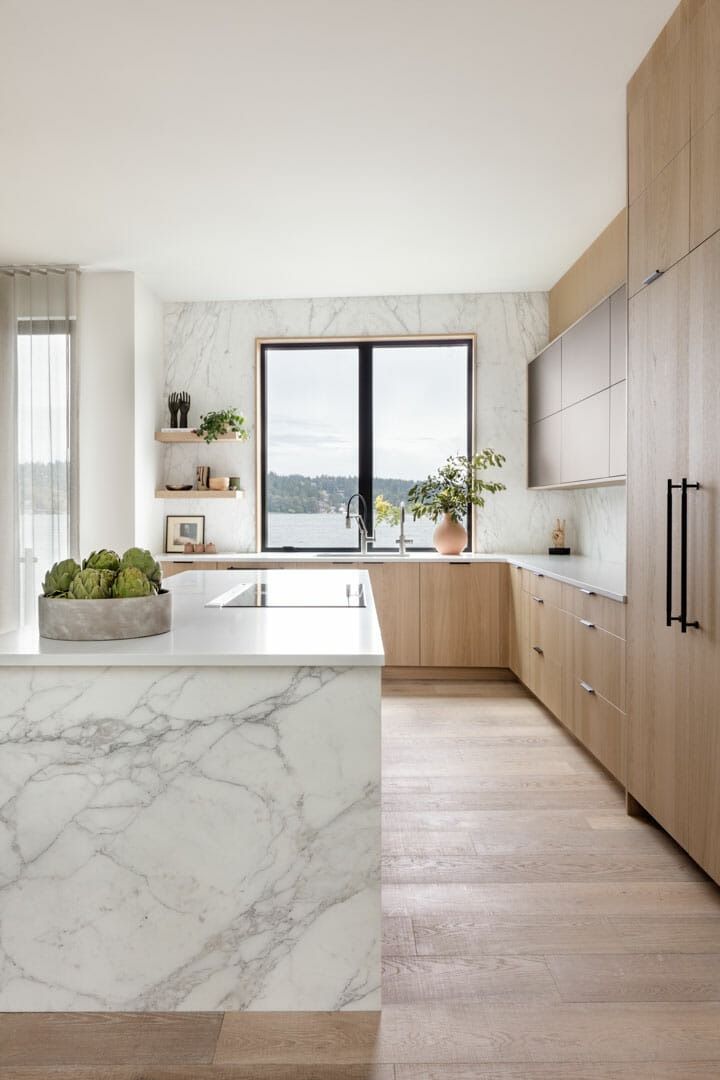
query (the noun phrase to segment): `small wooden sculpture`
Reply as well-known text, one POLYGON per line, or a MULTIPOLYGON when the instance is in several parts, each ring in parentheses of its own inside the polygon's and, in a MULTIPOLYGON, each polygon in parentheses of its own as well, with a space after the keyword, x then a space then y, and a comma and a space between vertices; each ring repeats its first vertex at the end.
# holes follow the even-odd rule
POLYGON ((565 541, 566 523, 565 519, 561 519, 557 518, 552 533, 552 543, 554 547, 560 548, 565 547, 565 541))

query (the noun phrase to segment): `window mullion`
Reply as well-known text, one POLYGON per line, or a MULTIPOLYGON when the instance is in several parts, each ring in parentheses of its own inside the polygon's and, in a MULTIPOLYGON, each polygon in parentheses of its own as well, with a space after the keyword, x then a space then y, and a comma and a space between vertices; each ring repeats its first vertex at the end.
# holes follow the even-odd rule
POLYGON ((365 523, 368 533, 372 531, 374 512, 373 501, 373 349, 371 342, 363 342, 359 348, 359 428, 359 491, 365 501, 366 507, 365 523))

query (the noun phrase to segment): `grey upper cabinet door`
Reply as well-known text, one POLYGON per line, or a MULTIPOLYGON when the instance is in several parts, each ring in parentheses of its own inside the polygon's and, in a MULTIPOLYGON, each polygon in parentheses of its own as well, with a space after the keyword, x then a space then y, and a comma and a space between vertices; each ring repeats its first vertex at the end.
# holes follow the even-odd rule
POLYGON ((627 427, 626 382, 622 381, 610 387, 610 476, 625 476, 627 469, 627 427))
POLYGON ((528 482, 530 487, 539 487, 555 485, 561 482, 560 468, 561 454, 561 412, 550 416, 531 424, 529 430, 529 471, 528 482))
POLYGON ((625 285, 610 296, 610 383, 614 384, 625 379, 627 371, 627 290, 625 285))
POLYGON ((535 359, 528 365, 528 406, 530 423, 537 421, 561 410, 561 339, 550 345, 535 359))
POLYGON ((606 389, 560 412, 562 423, 561 450, 561 477, 563 483, 578 483, 609 477, 610 405, 610 390, 606 389))
POLYGON ((610 380, 610 299, 603 302, 575 325, 562 338, 562 407, 566 408, 608 387, 610 380))

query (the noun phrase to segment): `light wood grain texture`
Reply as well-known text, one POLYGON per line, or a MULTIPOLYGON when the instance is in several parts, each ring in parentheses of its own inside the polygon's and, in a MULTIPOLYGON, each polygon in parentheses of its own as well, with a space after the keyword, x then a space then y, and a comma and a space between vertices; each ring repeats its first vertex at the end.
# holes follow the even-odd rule
POLYGON ((529 671, 528 686, 538 698, 554 716, 561 718, 563 709, 563 682, 562 667, 560 663, 548 657, 541 651, 541 646, 534 643, 531 638, 529 656, 529 671))
POLYGON ((616 1001, 720 1001, 720 952, 712 953, 681 954, 671 953, 634 954, 631 959, 622 954, 574 956, 564 955, 546 957, 563 1001, 569 1002, 616 1001))
POLYGON ((628 291, 630 298, 642 289, 645 279, 657 270, 666 271, 690 250, 690 146, 686 144, 629 207, 628 291))
POLYGON ((563 585, 561 605, 564 610, 580 618, 589 620, 599 627, 621 638, 625 638, 626 616, 627 605, 568 585, 563 585))
POLYGON ((441 565, 425 564, 420 565, 421 663, 433 666, 507 666, 507 629, 508 611, 506 585, 507 566, 503 564, 450 563, 441 565))
POLYGON ((401 957, 416 956, 416 950, 412 922, 409 918, 403 917, 387 918, 383 919, 382 955, 401 957))
POLYGON ((720 1062, 632 1062, 608 1063, 552 1062, 545 1064, 525 1062, 518 1064, 483 1064, 481 1073, 476 1065, 457 1064, 453 1065, 424 1063, 417 1065, 398 1064, 395 1071, 395 1080, 716 1080, 720 1072, 720 1062))
POLYGON ((720 228, 720 109, 717 110, 697 132, 694 136, 691 143, 690 233, 690 245, 694 248, 720 228))
POLYGON ((171 491, 164 488, 155 489, 155 498, 165 500, 169 500, 226 499, 236 500, 244 498, 244 491, 240 490, 226 490, 194 489, 187 491, 171 491))
POLYGON ((12 1072, 3 1072, 3 1080, 394 1080, 394 1069, 392 1065, 336 1065, 255 1065, 246 1066, 234 1064, 228 1066, 212 1065, 117 1067, 92 1066, 87 1068, 74 1066, 55 1068, 29 1066, 14 1067, 12 1072))
POLYGON ((490 956, 470 958, 401 957, 385 956, 383 962, 383 1005, 428 1001, 473 1000, 477 1002, 518 1001, 550 1001, 559 1000, 558 990, 544 957, 490 956))
POLYGON ((573 732, 581 742, 621 783, 625 784, 627 767, 626 759, 627 721, 626 715, 598 693, 588 693, 578 676, 574 676, 572 704, 573 712, 573 732))
POLYGON ((442 689, 435 692, 455 696, 463 692, 462 687, 457 683, 480 682, 489 682, 493 684, 502 681, 512 684, 515 680, 513 673, 506 667, 461 667, 405 666, 401 665, 383 668, 384 691, 391 696, 393 692, 393 683, 399 681, 405 683, 414 681, 425 684, 442 685, 442 689))
POLYGON ((628 111, 633 110, 645 94, 650 84, 668 65, 675 49, 687 35, 690 17, 697 0, 681 0, 631 78, 627 88, 627 101, 628 111))
POLYGON ((700 629, 688 631, 689 705, 688 850, 714 879, 720 882, 720 723, 718 717, 720 704, 720 583, 718 569, 720 562, 720 386, 720 232, 705 242, 690 258, 689 385, 689 480, 701 482, 701 490, 689 493, 688 618, 700 621, 700 629))
POLYGON ((561 605, 562 592, 563 584, 539 571, 525 571, 525 582, 527 590, 530 594, 542 599, 548 604, 557 607, 561 605))
POLYGON ((696 0, 689 24, 690 58, 690 95, 691 131, 694 135, 720 107, 720 66, 717 59, 720 54, 720 5, 717 0, 696 0))
MULTIPOLYGON (((155 431, 155 441, 174 444, 179 443, 186 443, 208 445, 202 437, 197 435, 193 429, 174 429, 170 430, 155 431)), ((213 441, 218 442, 225 442, 242 443, 241 438, 236 434, 231 433, 220 435, 213 441)))
POLYGON ((572 670, 575 677, 590 686, 593 690, 619 709, 625 709, 625 682, 626 646, 623 640, 598 627, 589 621, 574 618, 572 633, 572 670))
POLYGON ((523 569, 517 566, 509 565, 507 574, 509 603, 508 628, 508 663, 510 668, 521 681, 527 682, 529 665, 529 595, 523 587, 523 569))
POLYGON ((594 850, 588 855, 587 844, 576 851, 540 851, 536 853, 527 853, 521 850, 505 853, 483 851, 477 855, 436 855, 414 856, 403 854, 384 857, 382 865, 383 881, 388 884, 455 883, 500 883, 546 881, 647 881, 703 880, 703 873, 696 865, 672 852, 638 849, 630 845, 623 850, 594 850))
POLYGON ((358 567, 369 572, 374 599, 380 624, 385 651, 386 665, 416 666, 420 664, 420 566, 416 564, 398 565, 388 562, 381 565, 359 561, 358 567))
POLYGON ((562 620, 563 614, 560 609, 545 601, 540 597, 530 593, 528 600, 529 612, 529 633, 528 640, 531 648, 540 647, 546 659, 562 666, 564 656, 562 632, 562 620))
POLYGON ((223 1015, 215 1013, 178 1013, 137 1014, 117 1013, 0 1013, 0 1075, 20 1064, 46 1067, 69 1064, 106 1066, 143 1064, 168 1065, 175 1063, 198 1064, 211 1062, 223 1015))
POLYGON ((209 570, 214 570, 218 568, 218 564, 212 561, 186 561, 182 562, 169 560, 160 562, 163 577, 169 577, 186 571, 209 570))
POLYGON ((627 211, 623 208, 586 250, 549 291, 549 337, 551 341, 567 329, 593 307, 625 282, 627 258, 627 211))
MULTIPOLYGON (((666 493, 668 477, 678 482, 688 474, 688 319, 690 298, 688 260, 684 260, 630 302, 628 533, 627 681, 628 745, 627 782, 630 793, 687 848, 688 840, 688 777, 689 703, 688 652, 690 636, 666 628, 666 493)), ((680 545, 679 500, 675 503, 673 544, 675 556, 673 611, 679 613, 679 576, 677 572, 680 545)))
POLYGON ((690 96, 689 41, 687 33, 683 33, 673 48, 657 63, 643 95, 628 111, 628 195, 630 205, 651 185, 653 181, 690 140, 690 96))

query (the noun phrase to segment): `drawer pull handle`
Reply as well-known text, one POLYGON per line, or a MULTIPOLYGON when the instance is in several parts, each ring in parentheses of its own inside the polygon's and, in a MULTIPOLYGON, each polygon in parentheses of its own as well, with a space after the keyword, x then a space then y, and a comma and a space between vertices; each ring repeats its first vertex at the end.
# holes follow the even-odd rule
POLYGON ((665 271, 660 269, 654 269, 642 282, 643 285, 648 285, 652 283, 665 273, 665 271))
POLYGON ((596 629, 596 624, 588 620, 580 619, 579 621, 581 625, 582 625, 589 629, 596 629))
POLYGON ((535 576, 536 576, 539 578, 544 578, 544 573, 540 572, 535 572, 535 576))
POLYGON ((590 589, 585 588, 581 588, 579 591, 584 594, 588 596, 595 596, 597 595, 595 591, 590 589))
POLYGON ((543 649, 537 645, 533 645, 533 649, 536 653, 540 655, 544 655, 543 649))
POLYGON ((579 684, 584 691, 589 694, 594 695, 596 693, 593 687, 584 681, 581 680, 579 684))
POLYGON ((536 603, 540 604, 544 604, 544 599, 536 596, 532 594, 532 598, 536 603))

